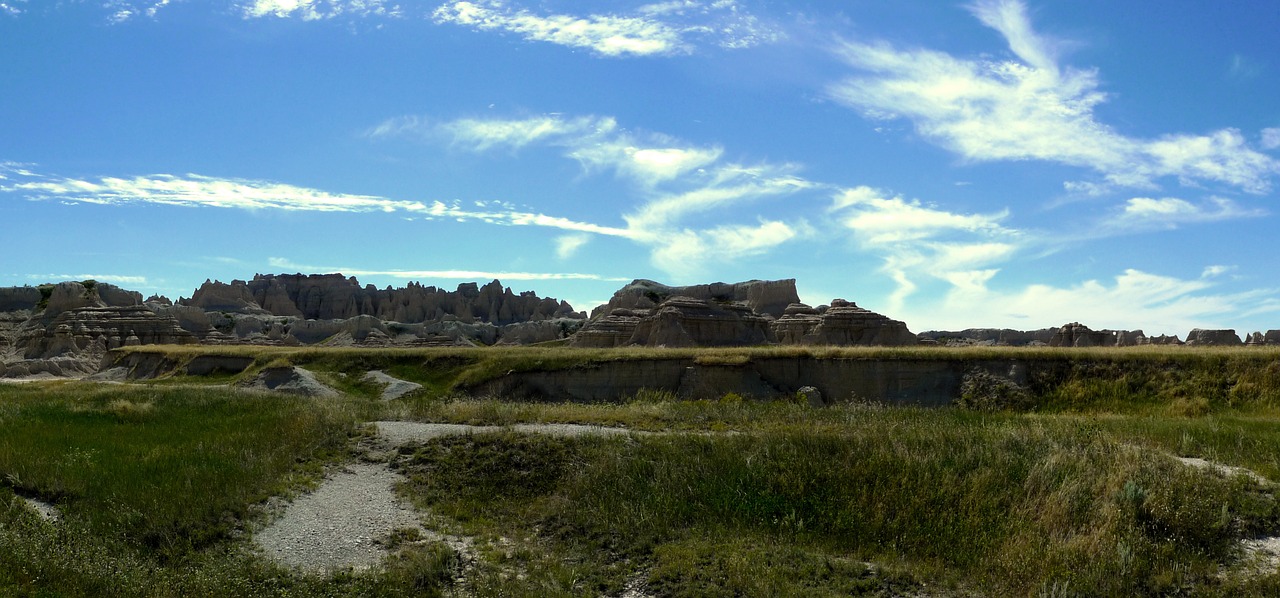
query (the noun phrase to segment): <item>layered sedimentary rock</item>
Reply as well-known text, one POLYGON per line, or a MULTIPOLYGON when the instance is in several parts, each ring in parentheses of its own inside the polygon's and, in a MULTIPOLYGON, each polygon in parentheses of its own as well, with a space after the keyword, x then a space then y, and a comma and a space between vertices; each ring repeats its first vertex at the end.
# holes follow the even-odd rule
POLYGON ((571 344, 578 347, 656 346, 677 347, 708 346, 737 346, 771 344, 901 345, 918 342, 905 325, 842 300, 834 300, 831 305, 815 309, 799 302, 793 279, 774 281, 751 281, 733 284, 719 283, 686 287, 671 287, 646 280, 637 280, 617 291, 608 303, 594 311, 592 317, 572 339, 571 344))
POLYGON ((82 374, 94 371, 103 353, 112 348, 155 343, 176 344, 196 342, 194 336, 182 329, 174 319, 158 315, 142 303, 141 295, 109 284, 86 281, 0 289, 0 307, 8 308, 0 320, 0 376, 23 376, 45 374, 58 376, 82 374))
POLYGON ((630 345, 679 347, 698 346, 727 346, 765 344, 773 341, 770 326, 772 319, 782 315, 787 305, 798 302, 794 280, 764 281, 756 280, 732 284, 718 283, 680 287, 672 287, 648 280, 638 279, 616 291, 608 303, 595 309, 591 318, 571 340, 572 346, 604 348, 630 345))
POLYGON ((29 359, 54 357, 65 354, 88 351, 96 348, 99 352, 119 347, 146 344, 189 344, 198 342, 194 335, 178 326, 175 320, 157 314, 143 306, 123 307, 84 307, 63 311, 45 326, 29 326, 19 338, 19 343, 24 349, 24 357, 29 359))
POLYGON ((784 344, 824 345, 866 345, 897 346, 917 344, 918 340, 908 329, 904 323, 859 307, 855 304, 842 299, 834 299, 829 306, 813 308, 799 302, 787 307, 782 317, 773 323, 771 327, 777 342, 784 344))

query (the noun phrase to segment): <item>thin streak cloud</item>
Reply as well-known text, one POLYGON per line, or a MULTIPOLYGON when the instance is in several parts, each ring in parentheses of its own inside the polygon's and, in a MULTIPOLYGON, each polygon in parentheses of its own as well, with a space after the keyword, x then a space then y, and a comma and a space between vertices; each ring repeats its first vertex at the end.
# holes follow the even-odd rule
POLYGON ((399 200, 370 195, 340 194, 280 183, 239 179, 223 179, 192 174, 182 177, 164 174, 128 178, 110 177, 87 179, 43 175, 8 163, 0 165, 1 192, 14 192, 30 200, 111 205, 142 203, 186 207, 206 207, 235 209, 367 213, 393 213, 430 219, 449 218, 460 220, 479 220, 494 224, 516 226, 536 226, 611 236, 632 237, 631 231, 516 209, 503 205, 501 209, 467 208, 458 203, 430 202, 399 200))
POLYGON ((506 281, 567 280, 579 280, 617 282, 629 282, 631 278, 619 277, 611 277, 593 274, 577 273, 558 273, 464 270, 374 270, 355 268, 309 265, 298 264, 286 258, 272 257, 268 261, 271 266, 276 268, 309 272, 338 272, 352 276, 380 276, 403 279, 490 280, 494 279, 506 281))

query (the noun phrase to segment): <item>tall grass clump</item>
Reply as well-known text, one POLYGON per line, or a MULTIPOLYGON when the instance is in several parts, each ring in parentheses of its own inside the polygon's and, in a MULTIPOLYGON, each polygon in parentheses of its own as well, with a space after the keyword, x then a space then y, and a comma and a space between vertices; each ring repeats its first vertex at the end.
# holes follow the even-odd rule
MULTIPOLYGON (((563 439, 494 435, 431 443, 400 455, 399 464, 412 480, 407 490, 430 508, 509 535, 531 533, 606 572, 619 563, 646 563, 649 584, 670 595, 733 595, 708 587, 769 588, 770 593, 825 595, 889 583, 882 575, 867 579, 865 560, 911 571, 890 585, 925 578, 991 595, 1029 595, 1062 587, 1083 595, 1160 595, 1221 586, 1218 571, 1234 562, 1239 538, 1278 528, 1280 517, 1273 494, 1247 478, 1222 476, 1184 466, 1163 452, 1124 442, 1098 426, 1080 420, 905 409, 836 409, 846 420, 774 424, 749 434, 674 434, 613 439, 563 439), (760 563, 785 563, 839 572, 817 585, 791 578, 784 566, 739 567, 735 560, 749 555, 760 563)), ((620 581, 602 573, 600 588, 614 587, 620 581)))

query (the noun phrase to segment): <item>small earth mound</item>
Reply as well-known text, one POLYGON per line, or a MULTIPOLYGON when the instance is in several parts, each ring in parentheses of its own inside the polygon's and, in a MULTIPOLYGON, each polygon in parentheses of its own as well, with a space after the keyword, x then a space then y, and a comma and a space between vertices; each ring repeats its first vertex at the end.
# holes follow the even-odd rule
POLYGON ((313 373, 303 368, 290 366, 266 368, 252 380, 245 384, 245 388, 288 393, 311 397, 332 397, 340 395, 338 391, 320 382, 313 373))
POLYGON ((375 370, 367 372, 362 380, 385 386, 381 394, 381 399, 387 401, 397 399, 422 388, 422 385, 393 377, 380 370, 375 370))

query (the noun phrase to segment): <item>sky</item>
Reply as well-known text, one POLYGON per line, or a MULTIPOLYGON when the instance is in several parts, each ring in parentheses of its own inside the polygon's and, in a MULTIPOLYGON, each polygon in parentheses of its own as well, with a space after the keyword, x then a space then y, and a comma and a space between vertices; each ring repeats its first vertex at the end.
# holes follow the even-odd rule
POLYGON ((1030 330, 1079 321, 1091 327, 1185 335, 1191 328, 1280 329, 1280 262, 1275 239, 1280 159, 1280 6, 1275 0, 1040 0, 644 1, 478 0, 0 0, 0 287, 90 278, 151 294, 188 297, 205 279, 249 279, 256 273, 343 273, 379 287, 418 282, 450 289, 462 282, 492 280, 591 309, 634 278, 676 285, 794 277, 802 300, 815 306, 839 297, 905 322, 914 331, 992 327, 1030 330))

